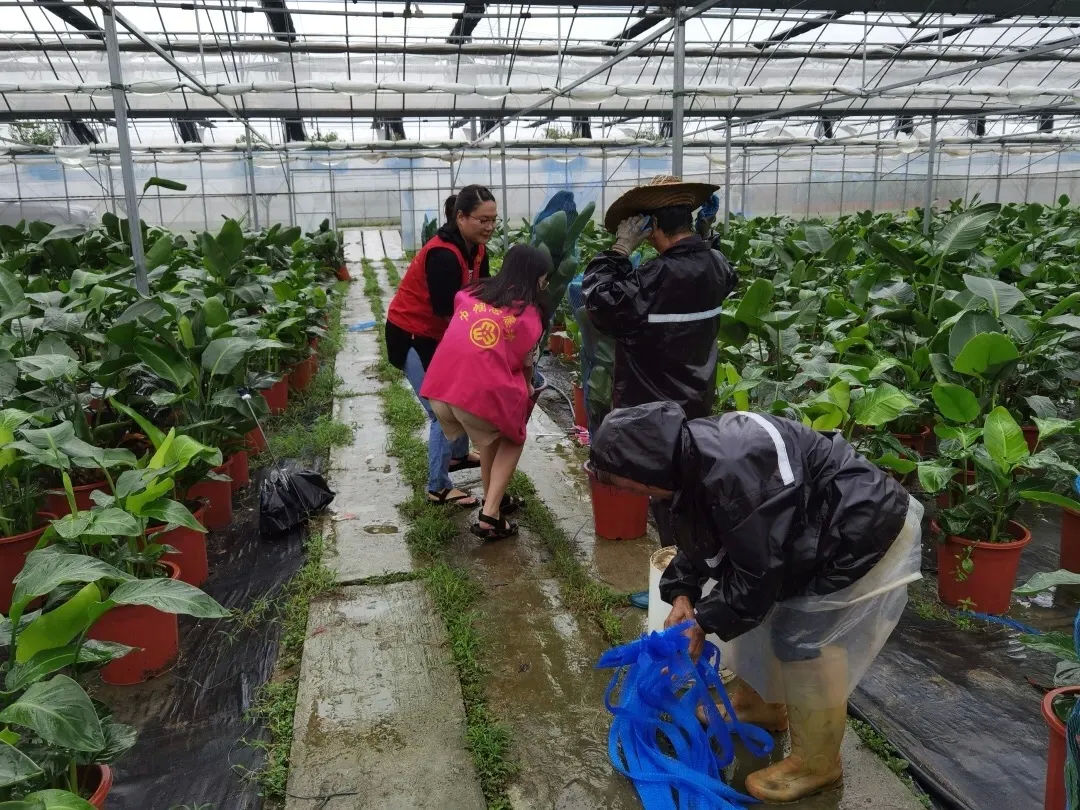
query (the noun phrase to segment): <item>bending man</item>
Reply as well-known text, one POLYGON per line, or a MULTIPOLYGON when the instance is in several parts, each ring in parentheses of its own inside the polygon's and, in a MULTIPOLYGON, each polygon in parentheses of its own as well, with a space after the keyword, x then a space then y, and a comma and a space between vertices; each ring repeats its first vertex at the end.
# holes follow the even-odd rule
POLYGON ((661 597, 672 607, 666 626, 692 619, 691 652, 699 655, 707 633, 716 633, 724 642, 723 661, 739 676, 730 694, 738 719, 778 731, 791 727, 791 755, 747 777, 745 790, 762 801, 791 802, 838 783, 842 776, 840 755, 848 697, 896 625, 907 601, 907 584, 919 578, 922 507, 898 483, 862 457, 838 435, 821 434, 798 423, 773 416, 739 412, 689 421, 674 403, 657 403, 611 412, 593 438, 590 463, 603 481, 669 502, 677 551, 661 579, 661 597))

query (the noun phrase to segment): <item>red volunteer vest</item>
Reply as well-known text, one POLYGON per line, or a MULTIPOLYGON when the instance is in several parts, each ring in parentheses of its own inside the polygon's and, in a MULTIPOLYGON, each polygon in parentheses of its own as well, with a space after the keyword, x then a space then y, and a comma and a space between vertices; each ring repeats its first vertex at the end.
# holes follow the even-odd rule
POLYGON ((469 267, 465 257, 455 244, 436 235, 424 245, 411 262, 391 302, 386 318, 396 326, 413 335, 436 339, 441 339, 451 319, 437 316, 432 309, 426 274, 426 260, 428 252, 435 247, 449 249, 457 258, 461 271, 461 288, 478 281, 480 270, 485 254, 485 246, 478 246, 473 266, 469 267))

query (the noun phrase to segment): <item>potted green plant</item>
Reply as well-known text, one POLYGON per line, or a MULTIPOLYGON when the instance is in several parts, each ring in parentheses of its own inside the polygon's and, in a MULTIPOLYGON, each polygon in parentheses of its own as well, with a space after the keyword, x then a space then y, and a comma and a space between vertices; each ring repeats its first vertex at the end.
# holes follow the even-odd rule
POLYGON ((1024 501, 1043 502, 1080 510, 1080 504, 1057 493, 1054 479, 1076 474, 1075 469, 1051 453, 1031 454, 1019 425, 1004 407, 998 406, 987 415, 979 438, 972 451, 976 474, 974 484, 961 502, 940 511, 932 527, 941 538, 938 548, 938 596, 947 604, 965 606, 989 613, 1007 612, 1021 552, 1031 539, 1030 531, 1014 520, 1015 512, 1024 501))

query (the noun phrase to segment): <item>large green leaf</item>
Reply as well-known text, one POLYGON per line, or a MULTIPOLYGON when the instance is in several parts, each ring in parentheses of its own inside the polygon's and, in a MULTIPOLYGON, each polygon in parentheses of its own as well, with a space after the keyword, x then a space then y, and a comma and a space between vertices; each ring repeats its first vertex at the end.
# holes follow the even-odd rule
POLYGON ((1078 660, 1071 635, 1058 631, 1052 631, 1037 635, 1022 635, 1018 638, 1023 644, 1031 649, 1050 654, 1064 661, 1077 662, 1078 660))
POLYGON ((918 463, 917 474, 921 489, 927 494, 935 494, 944 490, 957 473, 957 469, 941 462, 935 461, 927 461, 918 463))
POLYGON ((803 225, 804 239, 813 252, 821 254, 826 252, 833 246, 834 241, 829 233, 828 229, 819 225, 803 225))
POLYGON ((139 426, 145 436, 149 439, 155 448, 160 447, 165 440, 166 434, 158 428, 148 419, 141 414, 114 398, 110 398, 109 402, 111 406, 130 418, 139 426))
POLYGON ((23 568, 14 580, 16 586, 13 596, 11 618, 16 619, 16 605, 20 605, 18 616, 32 599, 46 594, 61 585, 68 583, 85 583, 105 579, 123 582, 130 579, 129 575, 101 560, 84 555, 64 553, 51 547, 33 551, 28 554, 23 568))
POLYGON ((79 368, 78 361, 68 356, 59 354, 43 354, 16 358, 16 363, 20 371, 33 379, 43 382, 50 382, 61 379, 73 379, 77 376, 79 368))
POLYGON ((963 280, 967 289, 980 298, 986 301, 992 314, 998 318, 1007 313, 1026 300, 1024 293, 1013 285, 993 279, 965 274, 963 280))
POLYGON ((772 283, 766 279, 756 278, 747 289, 737 306, 734 316, 735 320, 741 323, 749 325, 755 324, 760 316, 767 312, 774 293, 774 288, 772 283))
POLYGON ((44 613, 31 622, 18 634, 16 646, 16 662, 23 663, 29 661, 40 653, 49 649, 62 647, 87 630, 92 622, 91 607, 100 604, 101 592, 94 582, 87 584, 62 604, 44 613))
POLYGON ((159 377, 172 383, 180 389, 185 388, 193 379, 184 358, 170 347, 161 344, 147 337, 137 336, 134 343, 134 351, 143 363, 147 366, 159 377))
POLYGON ((934 239, 934 251, 940 255, 947 256, 960 252, 970 251, 979 245, 985 237, 985 230, 995 217, 997 213, 988 211, 979 213, 965 212, 956 215, 937 232, 934 239))
POLYGON ((948 383, 935 383, 932 390, 932 396, 942 416, 951 421, 961 423, 968 423, 974 421, 979 415, 981 410, 978 401, 973 393, 968 389, 959 385, 948 383))
POLYGON ((1040 445, 1047 439, 1060 433, 1069 432, 1076 432, 1080 427, 1080 421, 1069 420, 1061 419, 1056 417, 1044 418, 1035 417, 1033 420, 1038 429, 1039 441, 1040 445))
POLYGON ((972 338, 979 334, 988 333, 996 333, 1001 331, 998 321, 987 312, 980 310, 967 310, 960 314, 957 318, 949 333, 949 359, 954 360, 972 338))
MULTIPOLYGON (((0 741, 0 789, 22 782, 40 775, 43 771, 33 760, 10 744, 0 741)), ((0 810, 3 810, 4 805, 0 803, 0 810)))
POLYGON ((102 749, 106 743, 97 713, 88 695, 71 677, 60 674, 47 681, 32 684, 16 701, 0 712, 0 722, 27 728, 33 731, 46 742, 69 750, 94 753, 102 749))
POLYGON ((873 232, 870 237, 870 244, 879 254, 892 264, 906 271, 909 275, 914 276, 920 272, 919 266, 907 252, 896 247, 883 236, 873 232))
POLYGON ((873 459, 873 463, 884 469, 891 470, 902 475, 906 475, 914 471, 917 467, 917 463, 910 459, 902 458, 894 453, 887 453, 878 458, 873 459))
POLYGON ((229 375, 244 358, 247 352, 251 350, 255 342, 251 338, 233 337, 214 339, 207 346, 202 355, 202 367, 214 375, 229 375))
POLYGON ((962 374, 992 379, 1003 367, 1019 359, 1019 353, 1014 343, 1007 337, 999 333, 984 333, 973 336, 953 361, 954 370, 962 374))
POLYGON ((223 618, 229 616, 229 612, 203 591, 183 581, 161 578, 129 581, 118 586, 110 595, 110 599, 118 604, 137 605, 146 605, 168 613, 191 615, 200 618, 223 618))
POLYGON ((207 531, 197 520, 193 514, 182 504, 174 500, 162 498, 147 504, 142 508, 141 512, 144 517, 151 518, 169 526, 182 526, 203 533, 207 531))
MULTIPOLYGON (((30 794, 25 797, 25 801, 39 801, 44 810, 96 810, 94 805, 77 795, 64 790, 56 789, 47 789, 30 794)), ((5 810, 1 806, 0 810, 5 810)))
POLYGON ((77 662, 81 664, 103 664, 124 656, 134 648, 126 645, 109 641, 86 640, 81 644, 69 644, 64 646, 42 650, 25 663, 17 663, 5 676, 5 688, 12 692, 21 690, 55 672, 77 662))
POLYGON ((12 273, 5 269, 0 269, 0 312, 4 312, 13 308, 24 300, 25 294, 21 285, 18 280, 12 273))
POLYGON ((178 191, 183 191, 187 189, 187 185, 185 183, 156 176, 153 176, 145 182, 143 189, 144 193, 152 187, 156 187, 178 191))
POLYGON ((164 235, 159 237, 145 254, 147 265, 147 269, 151 270, 168 263, 172 256, 173 252, 173 239, 171 235, 164 235))
POLYGON ((1054 326, 1061 326, 1073 331, 1080 330, 1080 316, 1071 314, 1064 314, 1052 317, 1047 320, 1047 323, 1054 326))
POLYGON ((1071 586, 1080 585, 1080 573, 1074 572, 1062 569, 1049 572, 1038 572, 1022 585, 1014 589, 1014 593, 1022 596, 1033 595, 1057 586, 1071 586))
POLYGON ((983 431, 983 441, 990 456, 1003 471, 1010 471, 1016 464, 1030 456, 1030 452, 1020 427, 1007 409, 998 405, 986 418, 983 431))
POLYGON ((1024 499, 1029 501, 1047 503, 1071 510, 1075 512, 1080 512, 1080 503, 1073 499, 1056 493, 1038 490, 1022 490, 1019 494, 1024 499))
POLYGON ((876 388, 867 390, 861 398, 854 403, 853 414, 857 424, 874 427, 884 425, 916 407, 916 402, 904 392, 889 383, 884 383, 876 388))
POLYGON ((241 227, 237 221, 232 219, 227 219, 223 225, 216 239, 218 246, 221 250, 226 261, 231 265, 236 263, 242 256, 244 249, 244 239, 241 227))

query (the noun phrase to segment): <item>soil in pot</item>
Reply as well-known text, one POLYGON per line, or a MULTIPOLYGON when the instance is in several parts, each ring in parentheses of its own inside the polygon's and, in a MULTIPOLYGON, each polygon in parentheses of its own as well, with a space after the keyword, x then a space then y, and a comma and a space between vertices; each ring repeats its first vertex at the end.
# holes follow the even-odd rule
POLYGON ((38 513, 39 526, 31 531, 7 537, 0 538, 0 613, 7 614, 10 608, 14 589, 13 579, 22 570, 26 555, 32 551, 51 520, 55 519, 56 515, 43 512, 38 513))
POLYGON ((98 810, 104 810, 108 796, 113 783, 113 772, 107 764, 98 763, 90 766, 79 767, 79 779, 80 795, 87 797, 88 802, 98 810))
POLYGON ((1080 694, 1080 686, 1058 688, 1050 691, 1044 696, 1041 706, 1043 718, 1047 724, 1049 732, 1049 742, 1044 794, 1044 810, 1060 810, 1066 806, 1065 769, 1066 749, 1066 726, 1054 711, 1054 700, 1060 696, 1071 694, 1075 695, 1080 694))
MULTIPOLYGON (((165 554, 161 559, 176 564, 180 570, 179 579, 197 587, 201 586, 208 577, 208 560, 205 534, 186 527, 175 527, 166 531, 163 525, 147 529, 147 537, 157 543, 174 547, 178 552, 165 554)), ((186 503, 199 523, 205 525, 206 501, 186 503)))
MULTIPOLYGON (((943 603, 953 606, 967 606, 972 610, 993 614, 1003 614, 1009 609, 1011 593, 1015 585, 1021 552, 1031 542, 1031 533, 1016 521, 1009 521, 1008 532, 1015 540, 1002 543, 980 542, 954 536, 946 536, 937 546, 938 571, 938 594, 943 603), (964 555, 969 552, 974 568, 963 581, 957 581, 956 572, 964 555)), ((940 537, 940 531, 936 523, 932 523, 932 530, 940 537)))
MULTIPOLYGON (((106 493, 112 492, 107 480, 101 480, 72 487, 74 498, 79 511, 90 510, 94 506, 91 496, 94 490, 100 490, 106 493)), ((50 489, 45 493, 44 511, 60 517, 70 514, 71 510, 66 493, 63 489, 50 489)))
MULTIPOLYGON (((208 529, 215 530, 227 527, 232 521, 232 482, 228 480, 221 481, 208 479, 200 482, 189 488, 186 497, 192 500, 205 499, 208 503, 205 515, 205 520, 201 521, 208 529)), ((224 464, 213 469, 214 474, 229 476, 228 465, 224 464)))
POLYGON ((638 538, 646 534, 649 503, 649 498, 602 483, 589 471, 590 488, 594 517, 594 526, 596 534, 603 539, 616 540, 625 540, 638 538))
MULTIPOLYGON (((178 655, 179 641, 178 620, 175 614, 166 613, 145 605, 122 605, 112 609, 100 617, 90 629, 87 636, 94 639, 119 642, 136 648, 124 656, 105 665, 101 670, 102 680, 113 685, 128 685, 143 682, 169 669, 175 662, 178 655)), ((180 568, 174 562, 164 562, 172 579, 180 579, 180 568)))

